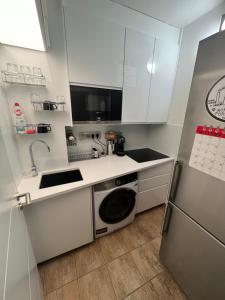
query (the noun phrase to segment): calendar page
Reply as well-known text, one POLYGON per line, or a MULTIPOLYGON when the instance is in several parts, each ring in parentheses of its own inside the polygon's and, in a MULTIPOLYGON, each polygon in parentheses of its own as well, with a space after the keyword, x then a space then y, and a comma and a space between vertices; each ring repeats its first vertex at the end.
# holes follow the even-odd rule
POLYGON ((197 126, 195 138, 189 163, 189 166, 194 168, 200 171, 220 179, 225 181, 225 132, 223 129, 204 126, 197 126))

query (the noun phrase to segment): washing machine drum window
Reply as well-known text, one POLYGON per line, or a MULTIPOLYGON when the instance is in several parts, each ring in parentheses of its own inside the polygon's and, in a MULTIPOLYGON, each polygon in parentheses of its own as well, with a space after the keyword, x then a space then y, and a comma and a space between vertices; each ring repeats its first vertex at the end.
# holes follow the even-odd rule
POLYGON ((114 224, 119 222, 127 218, 133 210, 134 208, 136 199, 135 198, 136 194, 133 190, 125 188, 120 188, 122 189, 117 189, 113 191, 105 197, 100 206, 99 211, 99 215, 100 217, 105 223, 110 224, 114 224))

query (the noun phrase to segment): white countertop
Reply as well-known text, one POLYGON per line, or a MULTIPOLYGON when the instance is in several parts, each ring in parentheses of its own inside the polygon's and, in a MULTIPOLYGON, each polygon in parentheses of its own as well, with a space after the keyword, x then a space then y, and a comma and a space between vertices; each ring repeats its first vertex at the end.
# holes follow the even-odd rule
POLYGON ((140 163, 135 162, 135 161, 127 156, 120 157, 115 155, 107 156, 97 159, 88 160, 71 163, 67 167, 58 169, 54 169, 41 172, 35 177, 23 178, 21 182, 18 187, 18 193, 24 193, 29 192, 31 196, 31 202, 38 201, 53 197, 69 192, 85 187, 93 185, 119 176, 138 171, 149 168, 153 166, 161 164, 170 161, 175 160, 172 158, 168 158, 140 163), (39 189, 41 178, 43 174, 54 173, 59 171, 72 170, 74 169, 79 169, 82 175, 83 179, 82 181, 75 182, 51 187, 42 189, 39 189))

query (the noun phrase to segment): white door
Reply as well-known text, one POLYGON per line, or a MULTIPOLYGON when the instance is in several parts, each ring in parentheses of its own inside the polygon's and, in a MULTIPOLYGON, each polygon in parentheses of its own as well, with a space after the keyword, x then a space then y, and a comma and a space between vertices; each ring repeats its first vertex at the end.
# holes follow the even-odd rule
POLYGON ((122 122, 146 122, 148 107, 149 94, 151 75, 151 71, 153 58, 154 48, 155 39, 147 34, 141 33, 131 29, 126 29, 125 48, 124 80, 123 91, 123 101, 122 118, 122 122))
POLYGON ((23 211, 17 207, 17 202, 14 196, 17 192, 12 173, 3 138, 1 127, 0 128, 0 206, 0 283, 0 299, 7 300, 42 300, 42 294, 40 286, 37 268, 34 258, 32 255, 32 249, 30 246, 29 238, 23 213, 23 211))
POLYGON ((176 72, 179 46, 176 44, 156 39, 155 45, 154 58, 152 69, 152 74, 150 91, 149 96, 149 104, 147 121, 154 123, 162 123, 167 122, 168 115, 173 89, 176 72))
POLYGON ((66 37, 67 47, 69 78, 70 82, 83 84, 122 88, 123 74, 124 50, 124 44, 125 28, 120 25, 95 16, 87 13, 79 9, 79 4, 66 6, 64 10, 65 14, 66 37))

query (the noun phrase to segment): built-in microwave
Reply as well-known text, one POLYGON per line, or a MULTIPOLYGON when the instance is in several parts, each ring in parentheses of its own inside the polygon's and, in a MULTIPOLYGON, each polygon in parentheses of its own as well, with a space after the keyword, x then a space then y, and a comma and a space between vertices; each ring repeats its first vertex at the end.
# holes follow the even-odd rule
POLYGON ((122 106, 122 90, 111 89, 94 87, 87 87, 74 85, 70 85, 70 90, 72 113, 73 123, 102 122, 121 122, 122 106))

